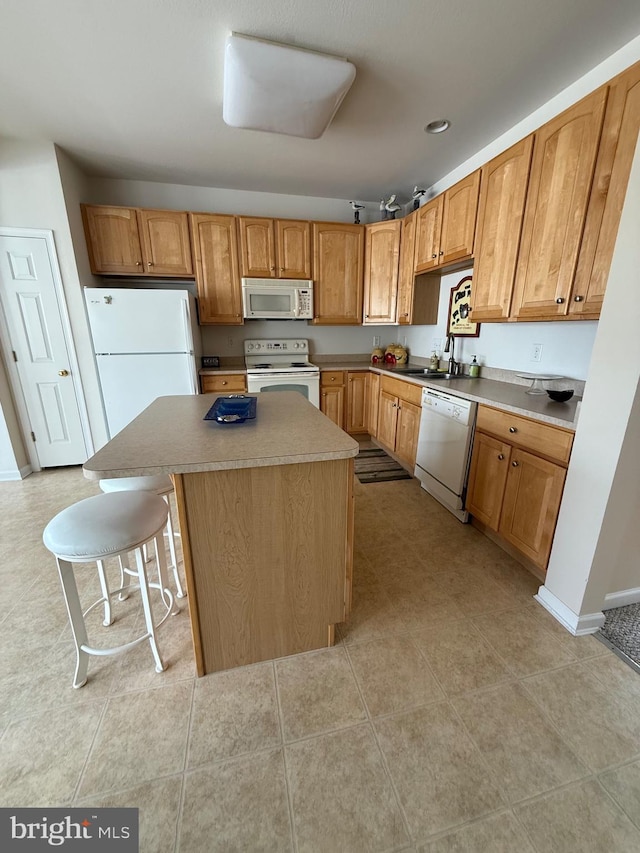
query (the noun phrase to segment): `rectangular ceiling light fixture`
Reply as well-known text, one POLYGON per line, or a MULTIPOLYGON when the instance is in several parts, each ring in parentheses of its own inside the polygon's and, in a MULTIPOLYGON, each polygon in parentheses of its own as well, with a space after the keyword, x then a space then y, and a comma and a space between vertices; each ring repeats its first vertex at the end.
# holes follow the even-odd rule
POLYGON ((329 125, 355 78, 355 66, 345 59, 233 33, 226 40, 225 48, 223 118, 227 125, 306 138, 319 138, 329 125))

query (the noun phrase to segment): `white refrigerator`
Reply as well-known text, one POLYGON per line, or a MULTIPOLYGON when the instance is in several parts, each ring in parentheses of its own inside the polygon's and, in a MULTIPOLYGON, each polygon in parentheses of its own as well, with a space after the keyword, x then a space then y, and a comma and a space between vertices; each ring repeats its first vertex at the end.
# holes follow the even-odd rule
POLYGON ((109 435, 111 439, 158 397, 167 395, 198 394, 197 363, 201 353, 200 334, 194 297, 186 290, 103 288, 85 288, 85 298, 109 435))

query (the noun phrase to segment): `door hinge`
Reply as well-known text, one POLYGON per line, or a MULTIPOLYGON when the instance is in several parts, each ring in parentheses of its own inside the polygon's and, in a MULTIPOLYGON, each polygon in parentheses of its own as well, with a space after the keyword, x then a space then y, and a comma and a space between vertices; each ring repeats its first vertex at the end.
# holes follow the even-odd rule
POLYGON ((14 362, 17 362, 18 360, 18 358, 16 353, 13 349, 12 351, 12 354, 14 362))
POLYGON ((33 442, 35 443, 36 441, 36 437, 34 432, 32 430, 31 432, 31 437, 33 442))

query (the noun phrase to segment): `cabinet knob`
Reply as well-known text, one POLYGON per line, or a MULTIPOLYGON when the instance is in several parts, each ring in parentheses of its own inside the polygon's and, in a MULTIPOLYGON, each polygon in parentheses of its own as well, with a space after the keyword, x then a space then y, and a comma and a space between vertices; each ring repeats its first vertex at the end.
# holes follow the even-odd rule
POLYGON ((435 259, 437 256, 437 254, 435 253, 433 254, 432 255, 432 259, 435 259))
POLYGON ((517 432, 517 428, 515 427, 510 427, 509 430, 510 433, 515 433, 517 432))
POLYGON ((565 301, 563 297, 559 297, 556 299, 556 303, 558 304, 562 304, 565 301))
POLYGON ((136 261, 136 266, 141 266, 141 264, 142 262, 140 261, 136 261))
POLYGON ((221 384, 224 386, 225 385, 227 385, 227 381, 225 380, 223 380, 221 384))
POLYGON ((333 377, 330 377, 330 378, 332 382, 335 381, 335 377, 331 376, 333 377))
POLYGON ((579 296, 575 296, 574 301, 580 303, 578 302, 582 302, 584 298, 583 296, 577 295, 579 296))
POLYGON ((275 271, 275 266, 271 266, 270 269, 271 271, 275 271))
POLYGON ((514 468, 515 468, 519 466, 519 462, 518 461, 514 461, 511 463, 514 468))
POLYGON ((497 458, 501 461, 504 459, 504 454, 500 453, 497 458))
POLYGON ((444 252, 442 249, 439 253, 440 257, 441 256, 445 253, 444 252))
POLYGON ((148 262, 147 265, 149 268, 152 267, 153 263, 152 265, 152 262, 148 262))

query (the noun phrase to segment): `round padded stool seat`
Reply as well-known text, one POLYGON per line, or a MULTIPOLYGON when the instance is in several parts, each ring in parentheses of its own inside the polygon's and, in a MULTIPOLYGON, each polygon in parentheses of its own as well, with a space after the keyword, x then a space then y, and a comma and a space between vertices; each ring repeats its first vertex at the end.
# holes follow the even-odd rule
POLYGON ((168 493, 173 491, 173 484, 169 475, 165 474, 160 475, 140 476, 136 477, 124 478, 103 479, 99 481, 99 487, 105 493, 117 491, 141 491, 154 492, 158 494, 168 493))
POLYGON ((83 500, 63 510, 52 519, 44 530, 43 541, 48 550, 54 554, 74 561, 91 560, 108 555, 130 550, 137 545, 150 539, 166 522, 169 507, 161 497, 148 491, 121 491, 101 494, 83 500))

